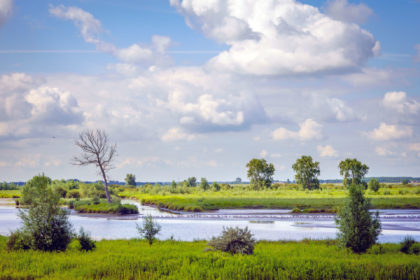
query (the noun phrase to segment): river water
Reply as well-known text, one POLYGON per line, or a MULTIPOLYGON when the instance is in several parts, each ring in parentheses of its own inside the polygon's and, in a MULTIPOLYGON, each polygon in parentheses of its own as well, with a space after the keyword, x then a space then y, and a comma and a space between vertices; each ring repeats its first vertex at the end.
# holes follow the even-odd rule
MULTIPOLYGON (((136 228, 136 224, 141 225, 144 215, 152 215, 157 223, 163 228, 157 237, 162 240, 172 238, 179 240, 189 241, 201 239, 209 239, 220 234, 223 228, 229 226, 248 227, 257 240, 301 240, 306 238, 313 239, 331 239, 336 238, 337 232, 333 214, 291 214, 289 210, 246 209, 236 210, 224 209, 212 212, 192 213, 183 212, 176 214, 161 211, 152 207, 141 205, 137 202, 127 200, 122 202, 138 205, 140 215, 119 216, 99 215, 80 215, 72 211, 69 219, 76 231, 82 227, 89 232, 94 239, 123 239, 139 237, 136 228)), ((382 227, 382 231, 378 242, 400 242, 405 236, 409 235, 420 242, 420 210, 379 210, 382 227)), ((1 203, 0 208, 0 235, 6 235, 21 226, 17 208, 1 203)))

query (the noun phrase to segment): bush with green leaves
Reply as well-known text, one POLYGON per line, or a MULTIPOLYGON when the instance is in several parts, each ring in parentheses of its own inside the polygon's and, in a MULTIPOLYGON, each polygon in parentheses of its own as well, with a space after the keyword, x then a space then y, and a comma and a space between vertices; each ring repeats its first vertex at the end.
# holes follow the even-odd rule
POLYGON ((372 245, 376 243, 377 238, 381 230, 381 226, 377 211, 373 219, 369 210, 371 207, 370 200, 364 197, 363 192, 363 186, 359 185, 351 185, 349 188, 349 198, 345 205, 339 212, 336 219, 336 223, 338 224, 339 233, 338 234, 339 244, 344 247, 350 248, 354 253, 362 253, 369 249, 372 245))
POLYGON ((81 251, 91 251, 95 249, 96 248, 96 244, 95 243, 91 238, 89 233, 87 232, 82 228, 80 228, 79 235, 78 234, 77 239, 79 242, 81 251))
POLYGON ((416 255, 420 253, 420 246, 418 246, 418 244, 414 239, 414 238, 410 236, 406 236, 402 242, 399 244, 401 245, 400 250, 402 253, 409 254, 416 254, 416 255))
POLYGON ((147 239, 149 243, 149 245, 153 245, 152 244, 155 239, 155 236, 159 233, 161 229, 160 225, 153 221, 153 217, 151 215, 147 215, 143 220, 143 225, 141 226, 140 227, 137 223, 136 226, 137 230, 142 238, 147 239))
POLYGON ((67 210, 61 209, 59 204, 60 196, 50 187, 51 179, 42 174, 34 177, 27 182, 22 193, 23 195, 22 199, 29 208, 19 211, 19 216, 22 220, 23 228, 12 233, 9 239, 8 247, 12 249, 30 249, 46 251, 64 251, 70 242, 72 237, 72 227, 68 220, 68 214, 67 210))
POLYGON ((218 250, 232 254, 245 254, 249 255, 253 254, 254 249, 256 242, 252 234, 248 229, 248 227, 243 228, 245 229, 229 227, 224 229, 219 237, 213 237, 208 244, 208 245, 212 247, 216 250, 218 250))
POLYGON ((379 182, 376 178, 372 178, 372 180, 371 178, 368 184, 369 189, 373 191, 373 192, 377 192, 378 191, 380 187, 380 183, 379 182))

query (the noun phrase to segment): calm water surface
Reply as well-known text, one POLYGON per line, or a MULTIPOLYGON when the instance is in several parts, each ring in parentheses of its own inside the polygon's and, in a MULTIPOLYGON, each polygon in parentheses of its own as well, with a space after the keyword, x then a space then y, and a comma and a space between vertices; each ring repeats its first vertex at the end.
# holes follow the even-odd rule
MULTIPOLYGON (((138 237, 135 224, 142 224, 143 215, 151 214, 162 227, 161 233, 157 236, 160 240, 172 237, 178 240, 190 241, 198 239, 209 239, 213 236, 219 235, 223 228, 229 226, 248 227, 258 240, 301 240, 305 238, 318 239, 336 238, 337 231, 334 221, 335 214, 290 214, 290 210, 241 209, 237 210, 224 209, 212 212, 194 213, 183 212, 176 214, 160 211, 155 208, 141 205, 134 201, 126 200, 122 202, 136 204, 141 214, 121 217, 101 215, 78 215, 73 211, 70 216, 70 221, 77 232, 81 226, 90 233, 94 239, 117 239, 138 237)), ((400 242, 405 236, 409 235, 420 242, 420 210, 379 210, 383 230, 379 238, 379 242, 400 242)), ((0 235, 6 235, 20 226, 20 220, 18 216, 18 210, 12 206, 8 206, 3 203, 0 207, 0 235)))

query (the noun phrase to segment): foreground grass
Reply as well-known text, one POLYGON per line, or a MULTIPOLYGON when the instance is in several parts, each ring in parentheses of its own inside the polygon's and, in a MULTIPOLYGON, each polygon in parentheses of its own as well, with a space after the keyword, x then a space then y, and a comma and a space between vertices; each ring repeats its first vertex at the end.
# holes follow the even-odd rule
POLYGON ((0 279, 188 279, 420 279, 420 256, 412 255, 407 255, 400 253, 398 244, 391 244, 377 245, 366 254, 357 255, 336 247, 333 241, 279 242, 261 242, 257 244, 254 255, 248 256, 237 255, 233 256, 226 253, 216 252, 205 252, 206 242, 159 241, 149 246, 146 241, 136 240, 113 240, 97 242, 97 249, 92 252, 81 253, 76 249, 75 242, 65 253, 51 253, 28 251, 6 252, 5 247, 6 237, 0 237, 0 279))
MULTIPOLYGON (((297 208, 311 210, 308 212, 320 212, 324 211, 333 212, 337 210, 344 202, 347 196, 347 190, 338 188, 309 191, 290 189, 285 189, 256 191, 246 190, 240 187, 231 188, 233 189, 218 192, 208 191, 200 191, 197 187, 189 193, 180 194, 161 190, 155 193, 145 192, 140 188, 134 189, 128 189, 118 194, 122 197, 134 198, 139 200, 143 203, 173 210, 199 212, 207 210, 242 208, 264 208, 279 209, 283 208, 290 209, 297 208)), ((420 187, 392 187, 383 189, 376 193, 370 191, 366 191, 367 197, 371 198, 372 207, 378 209, 401 209, 420 208, 420 187)))

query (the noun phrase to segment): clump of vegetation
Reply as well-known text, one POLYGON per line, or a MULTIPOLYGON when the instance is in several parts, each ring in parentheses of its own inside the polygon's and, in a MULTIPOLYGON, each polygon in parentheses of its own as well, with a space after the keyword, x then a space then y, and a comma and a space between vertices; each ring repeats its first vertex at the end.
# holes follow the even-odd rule
POLYGON ((247 174, 250 181, 251 186, 253 189, 260 190, 271 187, 273 180, 273 176, 275 169, 272 163, 268 164, 265 159, 258 159, 254 158, 248 162, 246 166, 248 169, 247 174))
POLYGON ((400 250, 402 253, 409 254, 416 254, 416 255, 420 253, 420 247, 415 245, 417 245, 417 244, 413 237, 409 236, 406 236, 402 242, 399 244, 401 245, 400 250))
POLYGON ((94 198, 90 200, 71 201, 73 208, 80 213, 92 213, 115 214, 121 215, 132 214, 139 214, 137 206, 130 204, 123 204, 119 201, 113 201, 109 203, 105 200, 99 200, 98 198, 94 198))
POLYGON ((141 237, 148 240, 150 247, 155 239, 155 236, 159 233, 161 229, 160 225, 153 221, 153 216, 149 215, 144 218, 142 227, 136 224, 137 231, 138 231, 141 237))
POLYGON ((81 228, 77 237, 77 239, 79 242, 81 251, 91 251, 95 249, 96 248, 96 244, 95 243, 91 238, 89 233, 83 230, 85 229, 81 228))
POLYGON ((131 187, 135 187, 136 185, 136 178, 134 174, 127 174, 125 179, 126 185, 127 186, 131 187))
POLYGON ((363 180, 364 176, 368 173, 369 169, 369 167, 365 164, 363 164, 355 158, 353 159, 347 158, 339 163, 340 175, 344 176, 343 182, 344 186, 348 187, 352 185, 362 185, 366 188, 365 182, 363 180))
POLYGON ((376 178, 372 178, 369 182, 368 185, 369 189, 374 192, 377 193, 380 187, 380 183, 379 182, 376 178))
POLYGON ((370 200, 364 197, 363 193, 362 186, 358 185, 351 185, 349 189, 349 199, 345 205, 337 215, 336 223, 338 224, 339 231, 338 238, 341 246, 349 248, 356 253, 362 253, 369 249, 372 245, 376 243, 377 238, 381 230, 381 226, 379 220, 378 211, 373 219, 369 211, 371 207, 370 200))
POLYGON ((229 227, 227 228, 223 228, 222 234, 218 237, 213 237, 211 241, 207 244, 212 247, 216 250, 218 250, 232 254, 245 254, 249 255, 253 254, 254 249, 256 242, 252 234, 246 226, 244 229, 238 228, 229 227))
POLYGON ((314 162, 311 156, 303 156, 295 161, 292 167, 296 173, 295 178, 297 183, 302 185, 304 189, 308 189, 310 190, 315 189, 319 189, 319 181, 317 178, 320 174, 319 162, 314 162))
POLYGON ((27 182, 23 190, 23 195, 22 199, 28 208, 27 211, 20 210, 19 216, 22 220, 23 228, 12 233, 7 245, 8 249, 30 249, 46 251, 65 251, 71 240, 72 234, 72 227, 68 220, 68 214, 66 210, 60 208, 59 202, 60 198, 57 192, 53 191, 49 184, 51 183, 51 179, 43 175, 38 175, 27 182))

